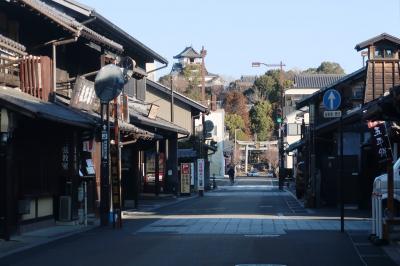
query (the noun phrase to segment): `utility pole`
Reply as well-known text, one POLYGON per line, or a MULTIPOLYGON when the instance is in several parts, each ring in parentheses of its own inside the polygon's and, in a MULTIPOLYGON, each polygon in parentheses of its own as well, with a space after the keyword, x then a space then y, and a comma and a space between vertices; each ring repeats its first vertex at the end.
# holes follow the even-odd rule
POLYGON ((170 113, 171 111, 171 122, 174 123, 174 100, 173 85, 173 78, 171 74, 170 78, 170 82, 171 96, 171 105, 170 109, 171 107, 170 113))
POLYGON ((202 82, 201 87, 202 85, 201 91, 202 103, 204 104, 206 103, 205 92, 205 56, 207 55, 207 51, 204 49, 204 45, 200 53, 202 58, 201 70, 202 82))
POLYGON ((252 62, 252 67, 259 67, 263 65, 267 67, 279 67, 280 71, 279 76, 280 97, 279 108, 281 109, 282 113, 282 117, 281 119, 277 119, 278 127, 278 139, 279 159, 279 189, 281 190, 283 189, 284 177, 285 177, 284 170, 284 148, 283 139, 284 141, 283 134, 282 126, 283 124, 283 115, 284 99, 283 95, 284 91, 283 76, 283 67, 286 66, 281 60, 279 64, 268 64, 260 62, 252 62))

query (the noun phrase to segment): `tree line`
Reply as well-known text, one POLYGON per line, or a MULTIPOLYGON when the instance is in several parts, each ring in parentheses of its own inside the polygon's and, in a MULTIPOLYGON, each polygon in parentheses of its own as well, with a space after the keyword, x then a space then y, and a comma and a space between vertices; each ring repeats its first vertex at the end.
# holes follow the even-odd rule
POLYGON ((283 71, 282 76, 279 70, 270 70, 255 79, 254 84, 250 87, 243 90, 237 86, 236 82, 230 83, 224 96, 223 105, 226 113, 225 122, 226 127, 232 137, 234 136, 236 130, 237 139, 242 140, 254 140, 263 141, 270 140, 276 137, 277 125, 274 118, 281 98, 281 88, 289 88, 293 87, 293 81, 296 74, 306 73, 313 74, 344 74, 344 70, 338 63, 332 62, 323 62, 316 68, 310 68, 304 71, 293 70, 283 71))

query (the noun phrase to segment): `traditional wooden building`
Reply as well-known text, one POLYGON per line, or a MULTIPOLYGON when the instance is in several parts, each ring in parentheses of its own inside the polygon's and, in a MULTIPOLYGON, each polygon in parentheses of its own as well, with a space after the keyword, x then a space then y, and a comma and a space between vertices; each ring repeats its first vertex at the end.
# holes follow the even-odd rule
POLYGON ((357 51, 368 49, 368 58, 366 66, 344 77, 335 83, 315 93, 301 101, 297 105, 297 109, 308 108, 310 115, 310 124, 303 129, 302 145, 297 148, 302 154, 306 172, 306 199, 310 206, 329 205, 337 205, 339 198, 339 156, 340 146, 343 145, 344 163, 343 171, 344 181, 344 197, 345 203, 358 205, 360 207, 368 207, 372 190, 372 183, 375 177, 382 171, 382 167, 376 161, 376 157, 371 148, 371 134, 363 117, 363 110, 374 100, 388 92, 390 88, 399 84, 399 60, 398 53, 400 46, 400 39, 385 33, 361 43, 356 46, 357 51), (341 95, 341 101, 343 140, 343 144, 340 143, 340 118, 325 118, 323 114, 326 109, 322 102, 323 94, 331 89, 336 89, 341 95))
MULTIPOLYGON (((186 130, 174 124, 151 115, 149 105, 145 102, 146 88, 146 64, 156 61, 166 65, 168 61, 126 33, 90 8, 73 1, 55 1, 22 0, 0 2, 0 84, 1 90, 0 99, 2 131, 1 162, 3 172, 1 176, 2 188, 8 188, 7 193, 1 195, 0 221, 1 231, 6 237, 11 233, 50 224, 56 220, 75 221, 80 207, 78 196, 78 188, 82 182, 89 182, 89 209, 95 212, 98 206, 100 189, 99 164, 100 152, 98 128, 101 122, 98 111, 98 105, 93 88, 93 79, 100 67, 107 63, 132 62, 133 75, 121 101, 125 103, 119 119, 119 132, 121 143, 125 148, 136 145, 132 150, 133 157, 138 158, 141 152, 154 145, 159 140, 172 139, 171 143, 176 143, 177 134, 188 134, 186 130), (26 164, 30 172, 18 167, 26 164), (31 152, 20 155, 25 148, 31 152)), ((124 170, 139 177, 145 160, 131 159, 125 160, 124 170)), ((172 164, 177 159, 173 155, 177 148, 172 145, 168 148, 172 155, 168 163, 172 164)))

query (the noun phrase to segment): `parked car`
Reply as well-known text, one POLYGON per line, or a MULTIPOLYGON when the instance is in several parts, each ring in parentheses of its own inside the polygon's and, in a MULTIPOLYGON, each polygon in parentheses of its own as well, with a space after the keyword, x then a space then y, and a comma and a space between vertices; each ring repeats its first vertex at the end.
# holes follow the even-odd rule
POLYGON ((255 169, 251 170, 251 171, 247 173, 247 176, 259 176, 259 172, 255 169))

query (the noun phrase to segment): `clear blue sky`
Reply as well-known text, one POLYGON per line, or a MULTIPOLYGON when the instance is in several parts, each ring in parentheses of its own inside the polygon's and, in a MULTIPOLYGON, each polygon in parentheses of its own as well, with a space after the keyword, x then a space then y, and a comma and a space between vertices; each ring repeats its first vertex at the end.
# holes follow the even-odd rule
POLYGON ((356 44, 384 32, 400 37, 400 0, 262 0, 205 0, 201 1, 177 0, 148 0, 144 1, 114 0, 110 1, 88 0, 77 0, 94 8, 103 15, 137 39, 169 60, 168 70, 159 71, 158 76, 170 71, 174 56, 191 44, 198 52, 203 44, 208 52, 206 59, 207 69, 211 72, 226 76, 238 78, 242 75, 258 75, 265 72, 265 68, 251 68, 251 61, 261 61, 267 63, 278 63, 282 60, 286 65, 286 69, 316 67, 323 61, 337 61, 348 74, 362 66, 361 55, 354 50, 356 44))

